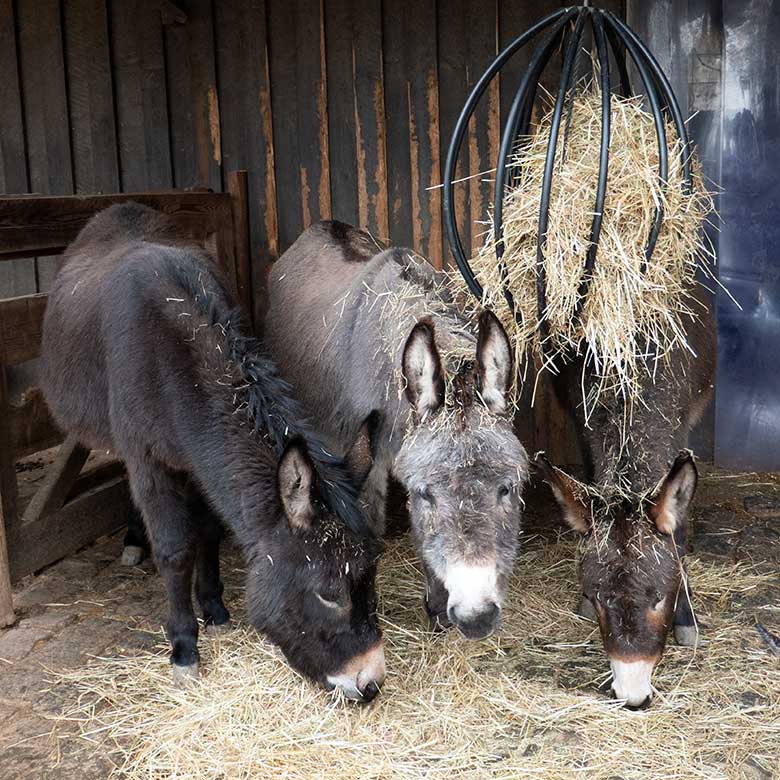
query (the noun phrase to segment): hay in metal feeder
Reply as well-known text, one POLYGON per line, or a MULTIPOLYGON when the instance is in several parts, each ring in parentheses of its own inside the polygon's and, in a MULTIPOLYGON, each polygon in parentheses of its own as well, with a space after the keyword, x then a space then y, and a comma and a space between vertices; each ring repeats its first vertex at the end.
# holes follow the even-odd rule
POLYGON ((630 393, 646 356, 662 357, 685 343, 681 317, 696 315, 691 296, 698 268, 714 257, 701 230, 713 205, 696 163, 681 112, 664 71, 636 34, 611 12, 587 6, 560 9, 539 22, 504 49, 478 81, 465 104, 452 136, 444 174, 444 209, 449 241, 463 282, 480 303, 494 307, 514 340, 518 358, 524 357, 531 342, 547 367, 554 366, 554 357, 584 354, 599 376, 612 378, 602 385, 630 393), (455 168, 468 123, 488 85, 514 54, 537 37, 541 38, 514 97, 503 131, 496 169, 493 210, 488 239, 476 259, 466 257, 455 218, 454 199, 455 168), (558 88, 550 110, 534 123, 534 111, 544 71, 560 48, 563 58, 558 88), (575 81, 576 62, 588 25, 592 29, 594 46, 592 85, 585 87, 575 81), (633 95, 629 69, 632 62, 642 84, 642 95, 633 95))

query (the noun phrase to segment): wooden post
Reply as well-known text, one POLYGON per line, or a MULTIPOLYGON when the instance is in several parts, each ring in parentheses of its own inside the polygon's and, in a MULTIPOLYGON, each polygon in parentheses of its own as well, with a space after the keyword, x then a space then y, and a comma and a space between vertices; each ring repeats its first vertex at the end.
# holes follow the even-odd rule
POLYGON ((18 522, 18 499, 14 452, 14 448, 10 433, 10 407, 5 369, 4 365, 0 362, 0 627, 11 625, 15 619, 13 608, 11 591, 10 568, 5 528, 18 522))
POLYGON ((228 190, 231 196, 232 202, 235 254, 235 274, 239 301, 253 326, 255 318, 253 308, 248 215, 248 181, 246 169, 228 172, 227 177, 228 190))

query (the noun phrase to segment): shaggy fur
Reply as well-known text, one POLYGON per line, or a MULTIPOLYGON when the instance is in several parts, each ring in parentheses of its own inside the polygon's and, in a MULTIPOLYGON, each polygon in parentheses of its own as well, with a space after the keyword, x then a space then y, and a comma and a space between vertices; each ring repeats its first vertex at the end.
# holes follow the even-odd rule
POLYGON ((630 409, 623 400, 606 392, 590 418, 586 420, 582 396, 592 391, 599 377, 579 360, 565 367, 555 382, 556 393, 575 419, 586 463, 588 487, 578 486, 540 457, 536 460, 544 479, 550 483, 569 523, 584 534, 580 570, 583 593, 599 621, 606 651, 611 658, 660 659, 671 626, 680 642, 693 643, 697 632, 684 577, 685 533, 688 508, 696 489, 697 473, 691 456, 685 450, 690 429, 699 421, 711 396, 715 370, 716 349, 714 316, 706 300, 700 294, 698 318, 684 317, 687 341, 694 354, 681 348, 657 365, 648 357, 638 402, 630 409))
MULTIPOLYGON (((270 274, 269 305, 264 334, 272 355, 315 421, 340 446, 351 439, 361 419, 372 409, 381 409, 383 419, 376 462, 364 488, 363 499, 377 530, 383 531, 387 477, 392 471, 407 489, 413 532, 428 579, 426 606, 432 619, 447 625, 453 614, 445 582, 455 564, 493 567, 497 581, 495 604, 484 604, 486 615, 499 603, 515 556, 520 516, 520 493, 527 474, 527 457, 513 432, 509 406, 511 356, 504 331, 493 316, 487 313, 478 324, 461 316, 447 294, 441 277, 410 250, 395 248, 382 251, 367 234, 337 222, 322 222, 311 226, 275 264, 270 274)), ((455 623, 467 634, 475 636, 490 632, 495 623, 480 625, 476 618, 455 623)))

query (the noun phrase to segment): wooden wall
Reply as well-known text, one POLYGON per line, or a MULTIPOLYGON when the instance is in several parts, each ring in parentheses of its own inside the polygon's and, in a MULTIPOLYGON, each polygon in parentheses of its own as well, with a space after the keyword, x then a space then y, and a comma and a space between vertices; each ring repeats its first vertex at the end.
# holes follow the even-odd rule
MULTIPOLYGON (((380 237, 411 246, 438 266, 450 260, 442 226, 440 176, 451 132, 469 90, 499 49, 561 3, 553 0, 166 0, 0 0, 0 193, 93 193, 201 186, 222 190, 228 170, 248 168, 255 311, 261 313, 267 262, 283 251, 310 222, 328 216, 357 224, 380 237)), ((491 90, 468 135, 458 175, 473 177, 458 186, 456 207, 464 240, 478 246, 491 196, 490 171, 497 155, 501 123, 531 52, 520 52, 491 90)), ((47 289, 57 265, 55 257, 0 263, 0 298, 47 289)), ((557 408, 548 408, 543 393, 538 412, 528 418, 524 437, 530 449, 554 438, 568 451, 570 435, 557 408)), ((624 15, 624 0, 601 1, 624 15)))
MULTIPOLYGON (((0 0, 0 192, 89 193, 200 186, 222 189, 226 171, 241 167, 249 170, 255 288, 262 290, 263 263, 285 249, 312 220, 331 216, 362 225, 379 236, 410 245, 439 265, 449 257, 442 229, 440 176, 449 136, 469 88, 501 46, 561 3, 508 0, 169 0, 0 0)), ((466 238, 476 243, 481 229, 470 224, 485 217, 490 192, 489 175, 476 176, 494 165, 500 129, 497 107, 506 110, 510 92, 496 84, 470 133, 459 173, 476 177, 459 187, 457 207, 466 238)), ((0 296, 45 289, 54 270, 48 260, 20 261, 1 271, 0 296)), ((520 55, 506 75, 515 84, 526 55, 520 55)))

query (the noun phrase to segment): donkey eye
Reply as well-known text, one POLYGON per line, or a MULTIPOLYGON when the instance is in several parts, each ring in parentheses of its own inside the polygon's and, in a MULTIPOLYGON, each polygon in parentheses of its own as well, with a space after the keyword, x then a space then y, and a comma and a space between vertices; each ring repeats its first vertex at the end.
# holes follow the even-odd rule
POLYGON ((435 505, 435 499, 429 488, 427 486, 422 489, 418 491, 418 496, 422 499, 427 503, 431 505, 435 505))
POLYGON ((511 486, 506 484, 502 484, 498 490, 498 494, 499 498, 504 498, 508 496, 511 491, 511 486))

